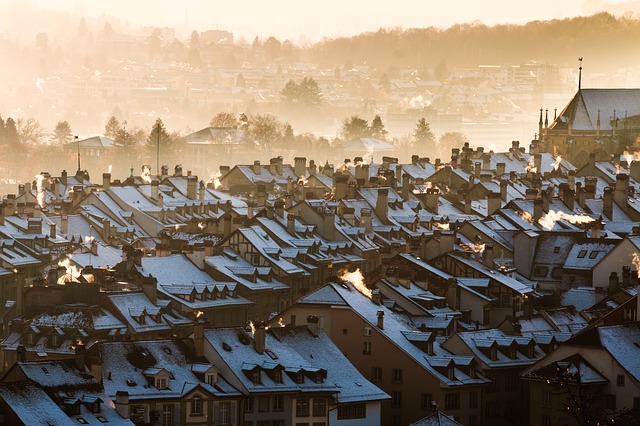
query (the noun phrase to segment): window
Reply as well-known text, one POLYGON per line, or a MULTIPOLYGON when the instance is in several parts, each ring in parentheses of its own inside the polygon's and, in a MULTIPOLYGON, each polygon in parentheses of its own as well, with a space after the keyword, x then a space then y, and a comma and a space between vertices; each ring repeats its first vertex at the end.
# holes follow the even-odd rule
POLYGON ((616 380, 617 386, 621 387, 625 386, 625 376, 623 375, 617 375, 617 382, 616 380))
POLYGON ((173 405, 171 404, 163 404, 162 407, 162 416, 161 425, 164 426, 173 426, 174 422, 173 421, 173 405))
POLYGON ((371 336, 372 334, 371 328, 367 326, 365 326, 364 329, 364 336, 371 336))
POLYGON ((164 378, 156 378, 155 381, 157 390, 158 389, 165 389, 167 386, 167 382, 166 378, 162 377, 164 378))
POLYGON ((450 393, 445 395, 445 410, 455 410, 460 408, 460 398, 458 393, 450 393))
POLYGON ((273 381, 276 383, 282 383, 282 371, 278 369, 275 370, 274 369, 272 373, 273 377, 273 381))
POLYGON ((262 395, 258 396, 258 412, 268 412, 269 410, 269 404, 270 402, 269 395, 262 395))
POLYGON ((394 369, 396 368, 392 369, 392 383, 402 383, 403 379, 403 373, 402 369, 394 369))
POLYGON ((551 399, 551 393, 552 392, 543 390, 542 397, 542 405, 545 407, 551 407, 552 404, 551 399))
POLYGON ((210 385, 214 385, 216 381, 216 374, 212 373, 207 373, 205 377, 205 382, 210 385))
POLYGON ((486 403, 486 417, 489 418, 494 418, 498 416, 498 408, 499 406, 498 401, 491 401, 486 403))
POLYGON ((553 253, 558 253, 560 252, 560 248, 559 246, 555 246, 553 250, 553 253))
POLYGON ((355 403, 357 404, 338 405, 338 412, 337 416, 338 420, 349 419, 355 419, 366 418, 366 403, 355 403))
POLYGON ((394 391, 396 392, 392 392, 392 406, 395 407, 401 407, 402 405, 402 392, 398 391, 394 391))
POLYGON ((272 401, 272 410, 275 412, 282 412, 284 409, 284 396, 282 395, 274 395, 272 401))
POLYGON ((587 251, 585 250, 580 250, 577 256, 577 258, 584 258, 586 255, 587 251))
POLYGON ((382 380, 382 368, 378 367, 373 367, 372 369, 371 380, 374 382, 381 382, 382 380))
POLYGON ((244 401, 244 412, 249 413, 254 411, 253 402, 253 397, 247 397, 244 401))
POLYGON ((546 277, 548 272, 548 268, 545 266, 536 266, 534 269, 534 276, 537 277, 546 277))
POLYGON ((326 412, 326 408, 325 399, 323 398, 313 398, 313 405, 312 409, 313 415, 314 417, 325 416, 326 412))
POLYGON ((296 401, 296 417, 308 417, 309 415, 309 399, 307 398, 297 398, 296 401))
POLYGON ((295 326, 296 324, 296 315, 291 315, 290 318, 290 324, 295 326))
POLYGON ((313 422, 312 426, 326 426, 326 423, 324 422, 313 422))
POLYGON ((433 399, 431 394, 427 393, 422 393, 421 398, 421 408, 424 410, 432 409, 433 407, 431 403, 433 399))
POLYGON ((255 370, 251 372, 251 380, 253 384, 261 384, 260 373, 260 371, 259 370, 255 370))
POLYGON ((477 408, 478 401, 477 400, 477 393, 475 392, 470 392, 469 397, 469 408, 473 409, 477 408))
POLYGON ((202 414, 202 400, 200 397, 196 396, 191 401, 191 407, 190 412, 191 416, 201 416, 202 414))
POLYGON ((342 332, 343 335, 347 335, 348 334, 347 329, 343 329, 342 332))
POLYGON ((221 402, 220 404, 219 415, 220 420, 219 424, 222 425, 229 425, 231 420, 231 404, 228 402, 221 402))
POLYGON ((598 255, 600 251, 598 250, 595 250, 591 251, 589 255, 589 259, 595 259, 598 255))
POLYGON ((371 342, 363 342, 363 354, 366 355, 371 355, 371 342))
POLYGON ((391 426, 402 426, 403 424, 402 420, 402 416, 396 415, 395 414, 392 418, 392 422, 391 426))
POLYGON ((552 278, 557 279, 558 279, 562 278, 563 272, 563 267, 554 267, 552 270, 551 274, 552 278))
POLYGON ((545 414, 542 419, 542 426, 551 426, 551 420, 550 416, 546 416, 545 414))

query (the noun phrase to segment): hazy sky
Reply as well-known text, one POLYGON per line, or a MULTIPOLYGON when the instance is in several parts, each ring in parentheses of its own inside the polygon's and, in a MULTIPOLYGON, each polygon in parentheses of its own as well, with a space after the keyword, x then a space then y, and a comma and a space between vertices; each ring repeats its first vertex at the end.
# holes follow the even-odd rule
POLYGON ((639 2, 634 0, 540 0, 536 1, 520 0, 392 0, 230 0, 226 1, 212 0, 0 0, 0 4, 30 2, 40 8, 58 9, 85 16, 112 15, 127 21, 133 26, 144 25, 175 26, 182 30, 190 28, 201 29, 226 29, 248 38, 256 36, 266 37, 273 35, 281 39, 288 38, 297 42, 303 34, 313 40, 340 35, 351 35, 384 27, 400 26, 404 28, 432 26, 446 27, 456 23, 463 23, 478 20, 487 24, 506 23, 523 23, 528 21, 578 16, 627 4, 629 9, 639 12, 639 2))

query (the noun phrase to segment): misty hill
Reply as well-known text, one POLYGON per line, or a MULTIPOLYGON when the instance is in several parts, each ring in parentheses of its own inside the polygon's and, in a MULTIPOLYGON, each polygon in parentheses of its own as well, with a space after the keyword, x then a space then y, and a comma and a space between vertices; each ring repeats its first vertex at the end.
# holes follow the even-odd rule
POLYGON ((417 29, 381 29, 376 32, 365 33, 354 37, 326 40, 313 46, 309 52, 311 61, 315 60, 322 63, 343 63, 364 64, 383 70, 405 67, 432 68, 438 64, 457 67, 472 66, 479 64, 516 64, 533 60, 577 67, 577 57, 585 56, 585 65, 591 72, 605 72, 624 67, 640 66, 640 19, 627 15, 617 18, 608 13, 599 13, 591 16, 547 21, 533 21, 523 25, 503 25, 487 26, 481 23, 461 24, 444 29, 432 27, 417 29))

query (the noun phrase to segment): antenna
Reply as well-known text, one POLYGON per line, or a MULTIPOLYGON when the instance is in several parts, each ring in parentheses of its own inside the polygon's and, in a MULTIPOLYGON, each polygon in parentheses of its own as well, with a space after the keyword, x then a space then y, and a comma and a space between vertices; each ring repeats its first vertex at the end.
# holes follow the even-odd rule
POLYGON ((160 167, 159 168, 159 163, 160 143, 160 120, 158 120, 157 125, 157 144, 156 149, 157 147, 156 158, 156 173, 160 174, 159 173, 160 167))
POLYGON ((578 58, 578 59, 580 63, 579 70, 579 81, 578 90, 582 89, 581 88, 581 83, 582 65, 583 57, 578 58))

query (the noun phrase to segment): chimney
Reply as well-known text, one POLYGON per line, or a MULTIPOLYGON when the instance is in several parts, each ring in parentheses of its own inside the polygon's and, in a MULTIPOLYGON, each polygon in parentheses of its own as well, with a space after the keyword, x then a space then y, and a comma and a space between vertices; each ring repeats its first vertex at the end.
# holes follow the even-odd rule
POLYGON ((341 174, 339 175, 334 173, 335 187, 335 200, 338 201, 345 199, 347 197, 348 177, 341 174))
POLYGON ((543 211, 543 200, 540 198, 536 198, 533 202, 534 206, 533 213, 533 218, 534 222, 536 222, 541 219, 543 211))
POLYGON ((187 177, 187 198, 191 200, 196 200, 197 194, 197 187, 198 181, 196 176, 190 175, 188 176, 187 177))
POLYGON ((427 188, 426 193, 425 202, 426 206, 433 214, 438 215, 439 201, 439 188, 427 188))
POLYGON ((161 168, 160 180, 162 181, 168 177, 169 170, 167 165, 162 165, 161 168))
POLYGON ((591 231, 591 237, 594 239, 599 239, 601 235, 601 229, 603 226, 602 222, 598 220, 592 222, 590 227, 591 231))
POLYGON ((66 236, 68 235, 68 216, 64 215, 62 216, 61 217, 61 233, 66 236))
POLYGON ((147 277, 142 277, 141 282, 141 286, 144 293, 155 305, 157 301, 157 279, 150 275, 147 277))
POLYGON ((252 170, 255 175, 260 175, 261 171, 261 164, 259 160, 255 160, 253 164, 252 170))
POLYGON ((568 209, 573 210, 575 209, 575 194, 574 190, 567 188, 563 191, 563 201, 565 205, 566 205, 568 209))
POLYGON ((335 213, 333 210, 325 209, 323 217, 323 224, 322 237, 330 241, 335 241, 335 213))
POLYGON ((553 191, 553 189, 548 187, 545 191, 544 189, 541 194, 543 202, 543 211, 544 213, 548 213, 550 208, 550 204, 553 191))
POLYGON ((0 201, 0 225, 4 225, 5 215, 5 206, 4 202, 0 201))
POLYGON ((267 195, 267 191, 266 182, 256 182, 256 206, 260 207, 264 207, 266 205, 267 195))
POLYGON ((265 327, 264 322, 260 322, 256 328, 254 333, 254 337, 255 349, 258 354, 263 354, 266 348, 266 344, 265 327))
POLYGON ((388 224, 388 188, 381 188, 377 191, 378 193, 375 210, 376 216, 380 219, 383 224, 388 224))
POLYGON ((75 349, 75 353, 74 362, 76 367, 79 371, 83 371, 86 369, 85 362, 85 358, 86 350, 85 345, 81 343, 77 343, 75 349))
POLYGON ((505 179, 501 179, 500 182, 500 192, 501 200, 506 203, 507 202, 508 188, 508 181, 505 179))
POLYGON ((635 160, 637 161, 632 161, 629 167, 630 169, 630 174, 631 178, 632 178, 638 182, 640 182, 640 161, 635 160))
POLYGON ((311 315, 307 317, 307 326, 309 330, 313 335, 313 336, 317 337, 319 333, 319 319, 316 315, 311 315))
POLYGON ((178 164, 174 167, 174 177, 181 177, 183 176, 183 172, 182 165, 178 164))
POLYGON ((276 160, 276 172, 278 176, 282 176, 283 174, 283 160, 282 156, 278 156, 275 160, 276 160))
POLYGON ((282 199, 278 199, 274 201, 274 212, 279 216, 284 218, 284 202, 282 199))
POLYGON ((158 198, 159 188, 159 182, 155 179, 151 181, 151 198, 155 200, 159 199, 158 198))
POLYGON ((486 266, 492 269, 494 268, 494 248, 493 243, 485 243, 485 247, 483 252, 482 253, 482 263, 486 266))
POLYGON ((111 174, 109 173, 103 173, 102 176, 102 180, 103 184, 102 185, 104 190, 110 188, 111 182, 111 174))
POLYGON ((411 178, 409 174, 406 173, 402 175, 402 197, 406 202, 409 198, 411 185, 411 178))
POLYGON ((487 195, 487 215, 490 215, 494 213, 500 209, 502 204, 501 193, 492 192, 488 192, 487 195))
POLYGON ((608 294, 612 294, 618 290, 619 288, 619 282, 618 275, 616 271, 612 271, 609 277, 609 281, 608 294))
POLYGON ((306 157, 295 157, 294 160, 294 173, 295 173, 297 177, 305 176, 306 174, 306 157))
POLYGON ((623 287, 626 287, 630 285, 631 273, 631 267, 627 265, 626 265, 622 267, 622 283, 623 287))
POLYGON ((615 185, 614 198, 615 203, 621 208, 625 209, 627 205, 628 190, 629 184, 629 175, 622 173, 618 173, 616 176, 616 181, 615 185))
POLYGON ((379 289, 374 289, 376 290, 372 290, 371 295, 371 299, 374 304, 378 305, 382 305, 382 300, 381 293, 379 289))
POLYGON ((129 395, 127 391, 118 390, 116 393, 115 407, 118 414, 124 419, 129 419, 130 415, 129 406, 129 395))
POLYGON ((205 183, 202 179, 199 184, 198 196, 200 203, 202 211, 201 210, 202 214, 204 211, 205 195, 205 191, 206 187, 205 183))
POLYGON ((570 170, 568 173, 567 182, 570 189, 575 190, 575 170, 570 170))
POLYGON ((506 170, 506 165, 504 162, 500 162, 496 164, 496 177, 499 177, 505 174, 506 170))
POLYGON ((317 172, 317 167, 314 160, 310 160, 309 163, 309 174, 312 175, 316 174, 317 172))
POLYGON ((384 329, 384 311, 380 310, 378 311, 377 312, 377 327, 380 329, 384 329))
POLYGON ((63 170, 61 173, 60 181, 62 184, 62 185, 66 186, 68 181, 68 175, 66 170, 63 170))
POLYGON ((196 357, 204 357, 204 328, 205 320, 201 318, 196 318, 194 325, 193 341, 194 341, 194 353, 196 357))
POLYGON ((288 212, 287 217, 287 231, 290 235, 294 236, 296 235, 295 226, 295 214, 288 212))
POLYGON ((613 198, 614 200, 613 188, 609 187, 604 188, 603 201, 603 213, 609 220, 613 220, 613 198))
POLYGON ((586 206, 586 192, 584 188, 580 187, 580 185, 576 185, 576 192, 578 204, 583 208, 587 207, 586 206))
POLYGON ((19 345, 16 350, 17 362, 26 362, 26 347, 23 345, 19 345))
POLYGON ((370 209, 368 208, 362 208, 360 211, 362 224, 365 228, 365 232, 368 233, 372 232, 372 213, 370 209))

